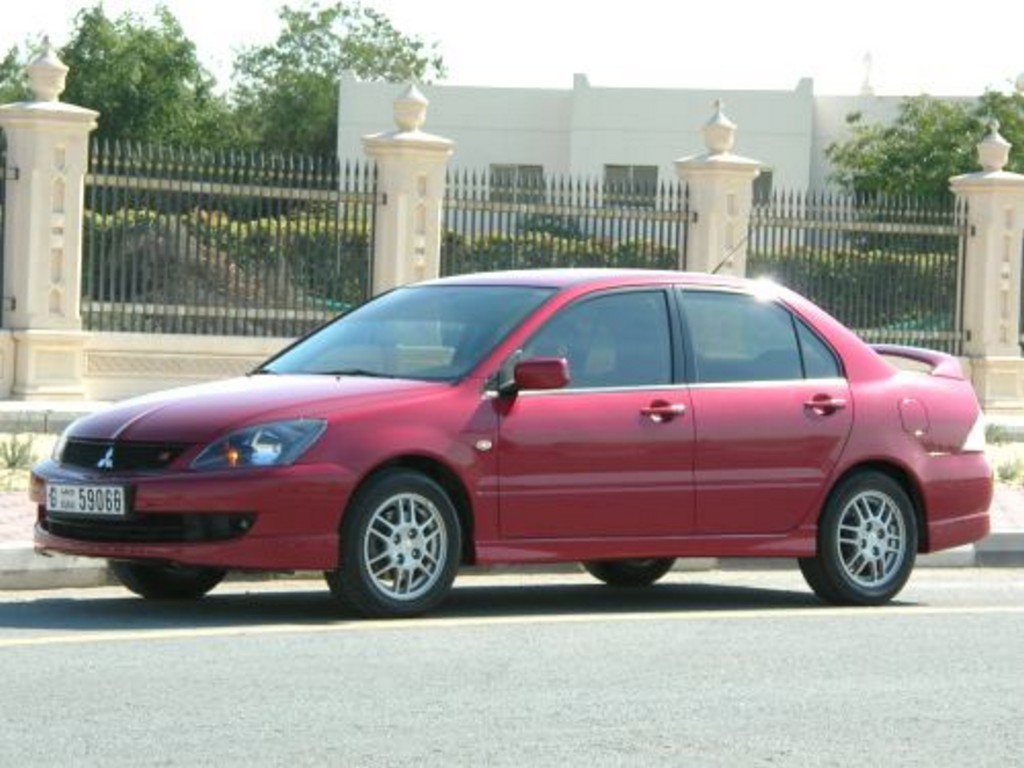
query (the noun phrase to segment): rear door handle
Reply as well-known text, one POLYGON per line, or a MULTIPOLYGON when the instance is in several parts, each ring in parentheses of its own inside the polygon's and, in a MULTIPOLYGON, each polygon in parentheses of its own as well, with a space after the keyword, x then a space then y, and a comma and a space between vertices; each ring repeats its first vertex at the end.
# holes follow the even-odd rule
POLYGON ((670 421, 676 417, 685 414, 686 408, 685 404, 669 403, 665 401, 654 401, 649 405, 640 409, 640 413, 657 423, 670 421))
POLYGON ((804 403, 805 408, 811 410, 820 415, 830 415, 847 407, 847 399, 823 394, 819 394, 804 403))

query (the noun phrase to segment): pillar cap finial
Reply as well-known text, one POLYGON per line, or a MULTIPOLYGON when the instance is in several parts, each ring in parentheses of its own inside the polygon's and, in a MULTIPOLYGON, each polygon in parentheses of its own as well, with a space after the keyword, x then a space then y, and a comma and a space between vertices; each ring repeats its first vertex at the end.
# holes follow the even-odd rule
POLYGON ((703 128, 703 135, 707 149, 713 154, 726 154, 734 147, 737 127, 724 113, 724 103, 720 98, 714 101, 715 113, 703 128))
POLYGON ((999 133, 1000 123, 996 118, 990 118, 988 122, 989 133, 977 146, 979 160, 985 172, 998 172, 1003 171, 1009 160, 1009 152, 1012 145, 999 133))
POLYGON ((403 94, 395 100, 393 110, 394 120, 400 130, 408 132, 419 131, 425 123, 427 109, 429 102, 419 90, 414 83, 411 83, 403 94))
POLYGON ((65 88, 67 73, 69 69, 59 58, 48 37, 43 38, 43 51, 27 68, 27 72, 31 91, 35 100, 42 102, 56 102, 65 88))

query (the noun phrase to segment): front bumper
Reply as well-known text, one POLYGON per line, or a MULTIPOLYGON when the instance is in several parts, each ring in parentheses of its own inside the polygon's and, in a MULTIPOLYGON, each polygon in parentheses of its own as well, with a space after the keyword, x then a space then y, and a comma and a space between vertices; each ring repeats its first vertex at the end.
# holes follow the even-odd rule
POLYGON ((298 465, 276 468, 210 472, 172 471, 157 473, 100 474, 61 467, 46 461, 34 470, 30 494, 39 509, 34 535, 35 549, 40 552, 129 560, 144 560, 247 570, 324 570, 336 568, 339 560, 338 539, 342 515, 354 482, 344 469, 335 465, 298 465), (131 511, 123 518, 96 518, 50 514, 45 507, 45 487, 47 482, 122 485, 128 489, 131 511))

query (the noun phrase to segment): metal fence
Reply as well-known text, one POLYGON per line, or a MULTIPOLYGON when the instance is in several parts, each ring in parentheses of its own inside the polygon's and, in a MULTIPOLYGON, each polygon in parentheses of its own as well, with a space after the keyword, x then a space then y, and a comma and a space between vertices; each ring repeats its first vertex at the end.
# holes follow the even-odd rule
POLYGON ((444 234, 441 250, 441 274, 446 275, 492 270, 553 267, 625 267, 663 269, 678 269, 685 246, 690 213, 685 188, 676 183, 644 189, 610 186, 594 180, 530 177, 509 185, 487 173, 453 172, 448 175, 444 208, 444 234))
POLYGON ((968 231, 966 207, 950 198, 935 201, 904 199, 858 199, 844 195, 781 193, 753 207, 748 236, 748 276, 770 276, 813 300, 869 341, 927 346, 959 355, 963 340, 962 304, 965 243, 968 231))
POLYGON ((305 157, 197 151, 150 145, 93 142, 86 182, 86 210, 83 231, 83 324, 87 330, 273 336, 297 336, 369 296, 376 176, 373 167, 305 157))

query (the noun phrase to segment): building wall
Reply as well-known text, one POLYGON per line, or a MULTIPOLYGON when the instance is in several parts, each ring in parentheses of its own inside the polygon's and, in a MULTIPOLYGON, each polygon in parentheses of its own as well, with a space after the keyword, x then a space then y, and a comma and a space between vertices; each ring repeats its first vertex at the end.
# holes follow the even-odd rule
MULTIPOLYGON (((714 100, 723 99, 728 116, 740 126, 738 153, 763 161, 773 174, 775 188, 806 189, 814 177, 815 100, 811 80, 801 80, 792 91, 736 91, 604 88, 591 86, 584 75, 577 75, 570 89, 489 88, 437 85, 420 87, 430 104, 425 130, 456 141, 452 168, 481 171, 496 163, 543 165, 546 173, 602 177, 604 165, 658 165, 660 181, 675 180, 674 160, 705 151, 700 129, 713 113, 714 100)), ((405 86, 389 83, 362 83, 346 72, 340 84, 338 153, 341 158, 362 158, 361 137, 389 128, 393 102, 405 86)))

